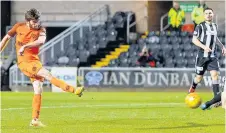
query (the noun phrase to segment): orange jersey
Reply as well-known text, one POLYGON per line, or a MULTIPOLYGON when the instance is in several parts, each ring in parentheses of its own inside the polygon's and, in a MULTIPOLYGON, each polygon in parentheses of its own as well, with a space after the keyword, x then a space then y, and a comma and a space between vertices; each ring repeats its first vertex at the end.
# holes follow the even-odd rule
POLYGON ((18 51, 20 50, 21 46, 26 45, 28 43, 33 42, 38 39, 38 38, 42 33, 46 34, 45 28, 42 27, 38 29, 31 29, 25 24, 27 23, 18 23, 13 26, 13 28, 8 32, 8 36, 9 35, 12 37, 16 35, 16 51, 18 64, 23 61, 26 61, 39 60, 38 54, 39 52, 39 47, 25 48, 24 52, 22 56, 18 55, 18 51))

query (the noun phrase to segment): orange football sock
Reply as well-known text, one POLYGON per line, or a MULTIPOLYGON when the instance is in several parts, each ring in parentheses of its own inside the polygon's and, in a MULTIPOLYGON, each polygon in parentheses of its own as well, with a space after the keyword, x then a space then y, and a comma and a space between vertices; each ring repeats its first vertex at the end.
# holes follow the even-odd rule
POLYGON ((40 114, 41 102, 42 101, 41 94, 35 94, 33 98, 32 109, 32 118, 34 119, 38 119, 40 114))
POLYGON ((67 92, 75 93, 74 92, 74 87, 71 86, 67 84, 63 81, 54 77, 50 80, 51 83, 57 87, 58 87, 67 92))

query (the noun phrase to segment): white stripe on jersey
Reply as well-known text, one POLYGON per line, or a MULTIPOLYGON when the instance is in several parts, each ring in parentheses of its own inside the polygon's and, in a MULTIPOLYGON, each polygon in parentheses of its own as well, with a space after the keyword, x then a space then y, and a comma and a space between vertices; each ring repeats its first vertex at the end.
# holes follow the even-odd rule
MULTIPOLYGON (((206 29, 207 27, 206 34, 207 38, 206 39, 206 44, 205 44, 208 48, 210 46, 211 38, 211 29, 209 25, 210 24, 205 23, 206 29)), ((204 51, 204 57, 208 57, 208 52, 204 51)))
POLYGON ((201 39, 200 39, 203 43, 204 39, 204 29, 202 25, 200 23, 201 28, 202 26, 202 30, 201 39))
POLYGON ((214 55, 216 43, 217 35, 217 28, 213 23, 214 34, 215 32, 214 37, 214 39, 212 49, 211 57, 212 57, 216 56, 214 55))
POLYGON ((204 29, 202 25, 200 23, 200 25, 202 29, 200 41, 201 40, 203 43, 204 39, 204 29))

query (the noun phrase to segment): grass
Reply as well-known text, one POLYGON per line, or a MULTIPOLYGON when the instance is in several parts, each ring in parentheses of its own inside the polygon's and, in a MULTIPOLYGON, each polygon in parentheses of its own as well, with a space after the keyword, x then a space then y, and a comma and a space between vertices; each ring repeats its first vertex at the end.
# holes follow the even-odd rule
MULTIPOLYGON (((199 109, 189 109, 184 104, 185 93, 181 92, 86 92, 83 97, 79 98, 72 94, 66 93, 43 93, 43 101, 40 120, 48 126, 44 128, 39 128, 29 127, 29 123, 31 119, 31 103, 33 93, 24 93, 2 92, 1 101, 2 99, 1 111, 2 115, 1 120, 1 124, 2 133, 83 133, 194 133, 225 133, 225 114, 223 108, 214 108, 208 111, 203 111, 199 109)), ((201 92, 200 95, 204 101, 211 99, 212 95, 211 93, 201 92)))

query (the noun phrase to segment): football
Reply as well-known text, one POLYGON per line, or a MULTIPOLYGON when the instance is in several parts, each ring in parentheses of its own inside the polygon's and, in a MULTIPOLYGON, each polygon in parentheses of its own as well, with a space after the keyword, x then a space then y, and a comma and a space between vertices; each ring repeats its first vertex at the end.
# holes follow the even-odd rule
POLYGON ((191 93, 187 95, 185 99, 185 102, 188 107, 194 109, 199 107, 202 101, 200 96, 196 93, 191 93))

